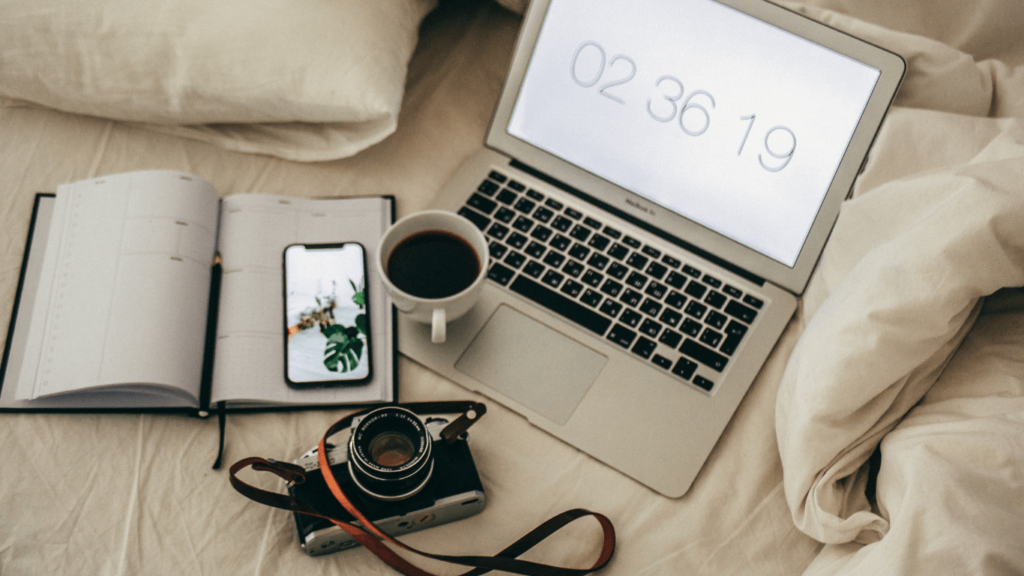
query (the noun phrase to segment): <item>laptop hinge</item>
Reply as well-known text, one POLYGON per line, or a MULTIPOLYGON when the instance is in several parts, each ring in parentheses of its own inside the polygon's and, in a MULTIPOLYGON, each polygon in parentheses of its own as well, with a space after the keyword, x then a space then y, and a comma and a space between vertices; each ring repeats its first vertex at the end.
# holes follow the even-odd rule
POLYGON ((657 236, 682 248, 760 286, 765 285, 765 279, 718 257, 694 245, 653 226, 625 212, 599 200, 559 180, 533 168, 513 158, 510 162, 510 166, 537 178, 585 201, 593 204, 657 236))

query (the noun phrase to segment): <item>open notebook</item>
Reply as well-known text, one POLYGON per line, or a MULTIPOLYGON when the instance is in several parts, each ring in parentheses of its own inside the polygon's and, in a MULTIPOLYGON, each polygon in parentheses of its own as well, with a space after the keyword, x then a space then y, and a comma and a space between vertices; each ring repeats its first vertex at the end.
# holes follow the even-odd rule
POLYGON ((211 185, 197 176, 172 171, 149 171, 106 176, 60 186, 55 195, 38 195, 0 377, 0 410, 184 410, 201 414, 220 404, 229 409, 294 408, 392 402, 396 396, 394 311, 376 274, 365 274, 365 286, 342 282, 327 288, 338 319, 357 289, 365 289, 358 303, 369 322, 360 352, 370 349, 362 363, 372 365, 372 376, 353 385, 301 390, 285 385, 284 344, 289 335, 283 301, 282 262, 284 248, 290 245, 351 242, 363 245, 371 262, 380 237, 395 218, 392 197, 309 199, 243 193, 220 200, 211 185), (214 265, 215 253, 223 262, 214 265))

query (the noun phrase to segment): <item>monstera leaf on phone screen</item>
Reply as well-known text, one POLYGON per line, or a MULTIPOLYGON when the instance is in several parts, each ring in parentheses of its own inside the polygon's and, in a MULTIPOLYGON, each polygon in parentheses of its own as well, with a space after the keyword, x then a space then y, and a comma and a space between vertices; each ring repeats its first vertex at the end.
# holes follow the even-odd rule
MULTIPOLYGON (((327 338, 324 361, 325 368, 333 372, 347 372, 355 369, 359 364, 364 347, 364 341, 367 336, 367 318, 365 313, 359 313, 354 320, 355 325, 346 327, 338 324, 331 324, 323 329, 323 333, 327 338)), ((358 286, 350 280, 350 284, 355 292, 352 297, 352 301, 361 309, 365 308, 366 302, 365 288, 358 286)))
POLYGON ((365 288, 360 287, 355 284, 352 280, 348 280, 355 293, 352 297, 353 304, 354 303, 361 308, 365 307, 366 303, 365 292, 365 288))
POLYGON ((347 327, 336 324, 328 326, 322 332, 328 339, 325 351, 324 363, 328 370, 339 372, 347 372, 356 368, 359 364, 364 347, 364 343, 360 336, 361 331, 365 334, 365 315, 360 314, 356 320, 357 325, 362 324, 362 329, 354 326, 347 327), (364 321, 359 323, 361 317, 364 321))

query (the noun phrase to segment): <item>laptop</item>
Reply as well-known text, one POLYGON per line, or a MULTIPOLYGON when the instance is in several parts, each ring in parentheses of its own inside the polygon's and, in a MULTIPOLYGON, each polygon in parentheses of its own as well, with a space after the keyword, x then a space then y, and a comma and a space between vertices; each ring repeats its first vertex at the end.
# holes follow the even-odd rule
POLYGON ((399 347, 403 353, 431 369, 518 412, 535 425, 667 497, 679 497, 688 490, 790 319, 906 69, 901 57, 762 0, 533 0, 526 14, 484 148, 469 158, 431 206, 462 214, 480 228, 490 241, 489 279, 478 306, 448 327, 447 343, 432 345, 428 327, 400 318, 399 347))

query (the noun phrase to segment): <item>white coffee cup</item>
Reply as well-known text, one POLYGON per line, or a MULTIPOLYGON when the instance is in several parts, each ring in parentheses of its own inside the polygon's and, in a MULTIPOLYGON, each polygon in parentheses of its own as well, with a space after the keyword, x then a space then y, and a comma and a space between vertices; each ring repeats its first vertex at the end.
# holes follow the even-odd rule
POLYGON ((447 323, 458 319, 471 309, 480 296, 487 274, 489 254, 488 244, 482 232, 468 220, 454 213, 438 210, 429 210, 412 214, 396 222, 383 236, 378 247, 377 270, 397 309, 414 320, 431 325, 431 337, 433 343, 442 343, 446 340, 447 323), (476 255, 479 267, 476 276, 468 286, 453 294, 437 298, 417 296, 395 285, 388 273, 390 260, 393 252, 402 242, 415 236, 431 232, 438 232, 457 237, 470 246, 476 255))

